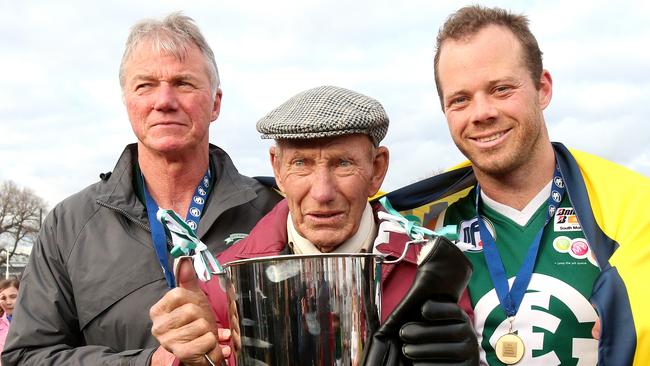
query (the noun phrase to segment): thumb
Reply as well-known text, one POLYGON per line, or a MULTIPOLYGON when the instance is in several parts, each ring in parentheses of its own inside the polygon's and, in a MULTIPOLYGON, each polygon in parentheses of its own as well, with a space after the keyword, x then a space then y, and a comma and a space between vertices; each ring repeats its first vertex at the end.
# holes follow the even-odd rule
POLYGON ((591 333, 592 333, 592 337, 597 340, 600 340, 601 334, 601 326, 600 317, 598 313, 598 309, 596 308, 595 304, 592 303, 592 305, 596 311, 596 319, 593 327, 591 333))
POLYGON ((592 337, 597 340, 600 340, 601 334, 601 328, 600 319, 601 318, 597 317, 594 325, 592 329, 592 337))
POLYGON ((193 258, 189 256, 183 256, 176 259, 174 265, 174 270, 176 281, 178 287, 192 291, 200 291, 198 280, 194 267, 193 262, 193 258))

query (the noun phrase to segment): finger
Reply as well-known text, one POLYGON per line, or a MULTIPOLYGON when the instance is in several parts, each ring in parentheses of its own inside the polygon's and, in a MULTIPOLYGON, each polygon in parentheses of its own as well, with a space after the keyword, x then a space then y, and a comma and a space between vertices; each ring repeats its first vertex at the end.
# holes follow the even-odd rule
POLYGON ((217 335, 218 329, 212 314, 197 306, 192 304, 188 304, 169 313, 153 318, 152 333, 162 344, 164 339, 172 339, 179 338, 185 341, 190 340, 207 332, 211 332, 217 335))
POLYGON ((194 268, 193 261, 191 257, 184 256, 179 258, 175 261, 174 267, 174 271, 176 276, 176 280, 178 287, 183 288, 189 290, 193 292, 201 292, 198 281, 199 281, 194 268))
POLYGON ((231 333, 230 329, 222 328, 218 328, 218 336, 219 342, 225 342, 229 341, 231 337, 231 333))
POLYGON ((477 352, 476 345, 471 342, 451 342, 447 343, 410 344, 405 344, 402 349, 403 354, 408 358, 412 360, 417 360, 423 362, 431 362, 437 364, 446 362, 452 364, 455 362, 461 362, 470 358, 469 356, 477 352))
POLYGON ((428 344, 434 342, 461 341, 473 337, 472 331, 465 323, 456 323, 434 326, 428 323, 416 323, 412 322, 406 324, 400 329, 399 336, 405 343, 418 344, 428 344))
POLYGON ((207 356, 212 364, 217 365, 223 365, 226 358, 230 356, 230 351, 229 346, 227 350, 221 347, 215 347, 214 349, 209 352, 205 353, 204 357, 207 356))
POLYGON ((592 329, 592 337, 597 340, 600 340, 601 332, 601 326, 600 319, 601 318, 597 317, 594 325, 592 329))
POLYGON ((220 348, 221 348, 221 352, 224 358, 227 358, 231 356, 232 350, 230 346, 228 345, 221 345, 220 348))
POLYGON ((151 318, 170 313, 186 304, 196 302, 196 295, 190 291, 180 288, 176 288, 169 291, 157 302, 150 308, 150 316, 151 318))
MULTIPOLYGON (((204 294, 196 294, 184 289, 176 288, 169 292, 150 309, 150 317, 153 323, 152 330, 155 329, 160 332, 164 332, 166 330, 180 327, 201 318, 214 322, 214 316, 204 294)), ((214 329, 216 333, 216 324, 214 324, 214 329)))
POLYGON ((450 302, 440 302, 429 300, 423 304, 421 311, 424 318, 431 321, 448 321, 448 320, 465 322, 467 316, 458 304, 450 302))
POLYGON ((216 339, 212 333, 206 333, 206 334, 187 343, 180 345, 173 350, 173 352, 180 361, 183 366, 203 366, 208 364, 205 355, 207 355, 215 364, 220 365, 224 358, 221 352, 221 348, 216 346, 216 339))

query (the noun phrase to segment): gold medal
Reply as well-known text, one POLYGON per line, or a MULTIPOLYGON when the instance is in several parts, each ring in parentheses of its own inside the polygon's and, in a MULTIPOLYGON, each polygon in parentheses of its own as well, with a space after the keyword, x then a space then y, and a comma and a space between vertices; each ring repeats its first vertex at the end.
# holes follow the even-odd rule
POLYGON ((518 363, 523 358, 524 352, 524 344, 520 337, 513 333, 507 333, 499 338, 496 343, 495 350, 497 358, 503 363, 507 365, 512 365, 518 363))

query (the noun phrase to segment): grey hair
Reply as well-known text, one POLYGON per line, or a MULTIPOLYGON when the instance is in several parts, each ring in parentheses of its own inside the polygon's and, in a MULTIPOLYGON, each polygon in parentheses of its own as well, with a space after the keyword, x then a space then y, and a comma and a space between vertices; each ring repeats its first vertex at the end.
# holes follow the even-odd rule
POLYGON ((204 55, 211 85, 212 94, 216 93, 220 83, 218 70, 213 52, 193 19, 178 12, 173 12, 161 20, 155 19, 145 19, 138 22, 132 27, 125 46, 125 50, 121 61, 119 73, 120 85, 123 91, 125 86, 125 66, 133 51, 141 44, 148 41, 154 51, 173 56, 180 60, 184 60, 189 45, 195 44, 204 55))

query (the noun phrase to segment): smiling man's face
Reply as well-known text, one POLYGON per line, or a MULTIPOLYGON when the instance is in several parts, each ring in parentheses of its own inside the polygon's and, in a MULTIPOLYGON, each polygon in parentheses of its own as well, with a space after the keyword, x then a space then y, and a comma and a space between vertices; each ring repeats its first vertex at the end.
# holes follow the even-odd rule
POLYGON ((439 76, 444 110, 453 141, 479 171, 487 175, 497 176, 509 174, 527 162, 547 139, 542 111, 549 104, 552 92, 550 75, 546 70, 540 75, 541 81, 538 91, 524 63, 522 46, 511 31, 502 26, 490 25, 470 36, 459 40, 446 40, 440 49, 439 76))

